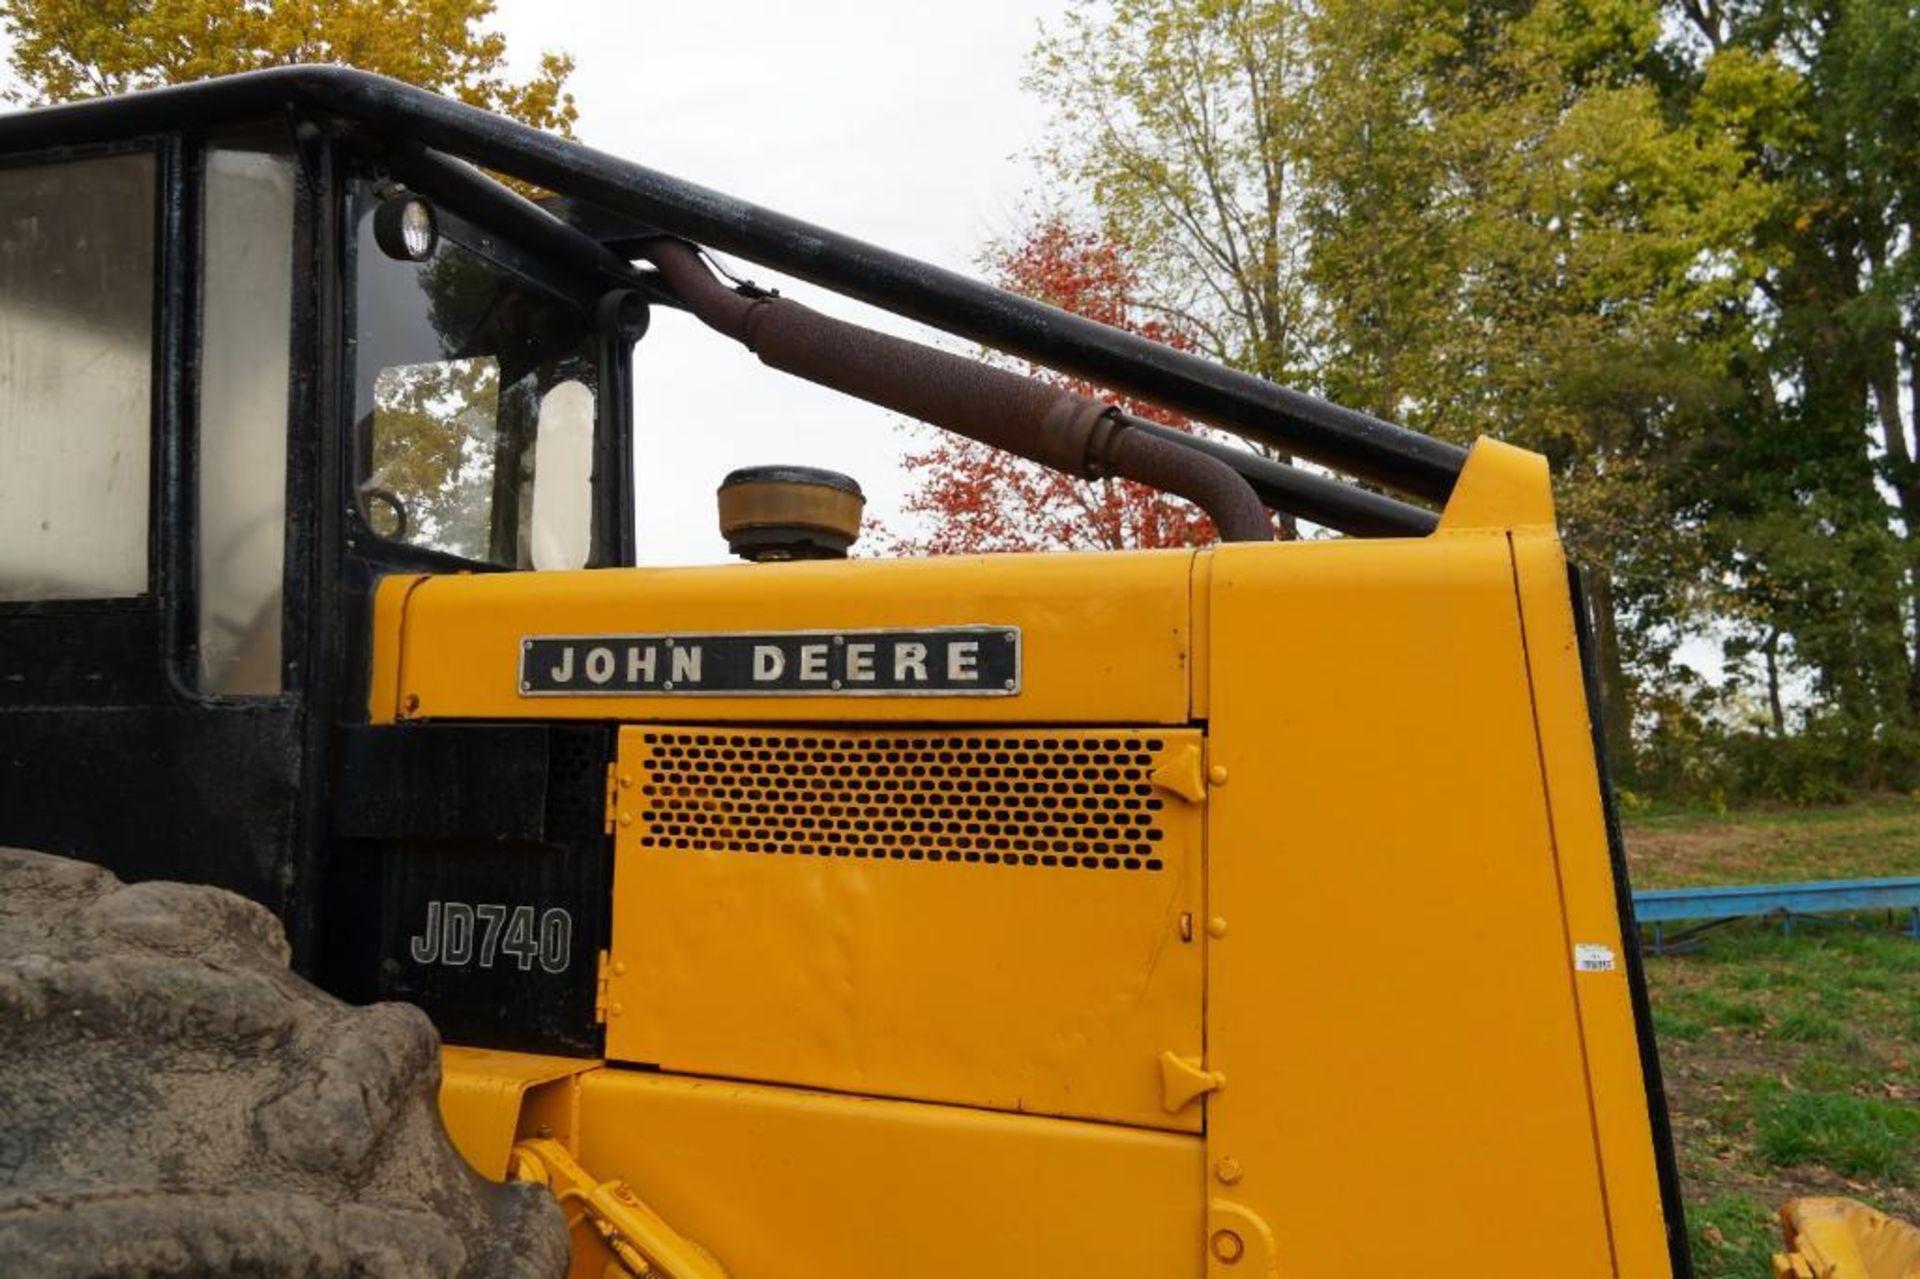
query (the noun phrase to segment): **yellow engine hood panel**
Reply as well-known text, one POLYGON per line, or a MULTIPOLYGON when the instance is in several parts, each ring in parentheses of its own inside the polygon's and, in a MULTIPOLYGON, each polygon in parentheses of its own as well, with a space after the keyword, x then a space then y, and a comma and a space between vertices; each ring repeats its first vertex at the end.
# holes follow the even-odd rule
POLYGON ((380 586, 371 713, 376 721, 400 718, 576 718, 705 722, 757 720, 1174 724, 1189 718, 1191 551, 980 557, 390 578, 380 586), (526 694, 521 685, 521 653, 533 637, 748 635, 966 626, 1018 629, 1022 666, 1018 691, 994 696, 805 693, 801 695, 526 694))
POLYGON ((607 1057, 670 1071, 1198 1132, 1203 1118, 1194 1094, 1168 1095, 1162 1059, 1202 1060, 1201 826, 1201 734, 1189 729, 773 729, 642 726, 620 731, 612 940, 607 988, 607 1057))

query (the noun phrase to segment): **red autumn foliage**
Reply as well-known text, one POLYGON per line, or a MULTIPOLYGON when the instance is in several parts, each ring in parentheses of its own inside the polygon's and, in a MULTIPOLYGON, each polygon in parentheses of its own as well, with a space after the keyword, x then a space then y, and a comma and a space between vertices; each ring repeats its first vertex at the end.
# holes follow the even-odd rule
MULTIPOLYGON (((926 532, 890 537, 894 551, 912 554, 955 554, 1062 549, 1117 549, 1191 546, 1216 539, 1213 521, 1184 501, 1124 480, 1081 481, 967 439, 915 427, 930 446, 904 457, 915 484, 902 505, 926 532)), ((1194 346, 1187 336, 1161 320, 1144 317, 1132 299, 1139 280, 1122 247, 1100 233, 1079 230, 1057 215, 1040 223, 1020 242, 995 253, 991 263, 999 286, 1186 351, 1194 346)), ((1107 400, 1140 417, 1184 428, 1184 421, 1164 410, 1025 362, 1019 371, 1054 385, 1107 400)))

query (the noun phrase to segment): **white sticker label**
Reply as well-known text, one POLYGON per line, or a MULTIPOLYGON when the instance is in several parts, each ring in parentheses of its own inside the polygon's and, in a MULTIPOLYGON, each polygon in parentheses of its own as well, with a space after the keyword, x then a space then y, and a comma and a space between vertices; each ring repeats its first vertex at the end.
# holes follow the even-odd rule
POLYGON ((1574 963, 1577 972, 1613 972, 1616 968, 1616 955, 1612 948, 1603 944, 1585 943, 1577 943, 1574 948, 1574 963))

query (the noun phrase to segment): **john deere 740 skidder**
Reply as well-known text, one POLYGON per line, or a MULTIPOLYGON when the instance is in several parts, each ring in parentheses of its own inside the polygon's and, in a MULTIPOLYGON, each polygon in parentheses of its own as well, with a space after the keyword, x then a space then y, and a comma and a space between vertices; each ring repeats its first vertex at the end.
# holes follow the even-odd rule
MULTIPOLYGON (((573 1273, 774 1276, 1472 1276, 1646 1279, 1689 1271, 1622 864, 1600 773, 1580 589, 1558 541, 1544 460, 1488 439, 1465 451, 405 86, 346 70, 293 68, 10 116, 0 137, 0 842, 98 861, 120 878, 17 855, 8 894, 34 941, 1 943, 11 1055, 0 1157, 0 1269, 86 1254, 122 1270, 168 1194, 194 1203, 173 1256, 241 1262, 326 1243, 315 1269, 479 1269, 538 1261, 435 1225, 464 1170, 376 1172, 412 1057, 373 1032, 412 1016, 394 1007, 279 1016, 265 998, 321 999, 272 968, 274 932, 241 903, 145 882, 207 881, 262 904, 286 925, 294 970, 348 1003, 412 1002, 442 1036, 440 1107, 456 1147, 485 1178, 546 1184, 573 1226, 573 1273), (682 307, 771 366, 1081 476, 1122 476, 1178 494, 1212 515, 1222 542, 1193 551, 846 560, 860 502, 849 480, 788 465, 734 475, 721 495, 736 566, 656 569, 634 565, 631 406, 644 393, 651 308, 682 307), (838 321, 714 273, 701 250, 718 250, 1151 401, 1367 483, 1364 488, 1174 432, 1001 370, 838 321), (194 1090, 204 1135, 172 1157, 152 1154, 168 1099, 194 1090), (1290 512, 1347 536, 1276 543, 1271 511, 1290 512), (380 1234, 351 1225, 378 1193, 399 1196, 380 1234), (141 1066, 96 1064, 129 1026, 141 1066), (270 1153, 226 1175, 207 1152, 270 1153), (48 969, 62 935, 95 949, 48 969), (554 193, 535 204, 490 173, 554 193)), ((514 1211, 560 1216, 525 1186, 514 1211)))

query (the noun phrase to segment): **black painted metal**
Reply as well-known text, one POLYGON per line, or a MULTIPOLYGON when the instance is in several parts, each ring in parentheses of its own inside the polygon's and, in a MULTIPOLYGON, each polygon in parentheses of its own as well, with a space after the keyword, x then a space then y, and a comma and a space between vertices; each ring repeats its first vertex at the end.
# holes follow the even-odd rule
POLYGON ((858 482, 852 477, 836 471, 807 466, 776 464, 754 466, 735 469, 723 478, 719 487, 723 490, 736 485, 763 484, 815 485, 835 489, 864 499, 864 494, 858 482))
MULTIPOLYGON (((0 608, 0 842, 98 860, 129 879, 167 877, 217 883, 297 918, 301 749, 299 708, 288 698, 225 702, 203 698, 194 690, 194 435, 198 350, 199 146, 191 140, 165 136, 144 145, 155 154, 152 422, 148 592, 134 599, 42 601, 0 604, 0 608)), ((69 150, 48 160, 127 150, 124 139, 92 151, 69 150)))
MULTIPOLYGON (((463 852, 485 860, 498 888, 567 892, 583 948, 604 943, 611 877, 601 819, 610 738, 604 728, 536 730, 549 744, 540 787, 461 788, 456 802, 475 811, 445 818, 442 830, 398 829, 367 839, 369 816, 344 809, 336 791, 334 725, 366 719, 373 585, 385 573, 473 568, 464 561, 423 562, 386 543, 350 541, 354 459, 349 417, 353 256, 350 193, 370 164, 334 131, 279 111, 210 122, 284 129, 296 176, 292 241, 283 694, 233 699, 206 696, 197 688, 197 434, 202 306, 203 155, 227 133, 153 131, 87 146, 74 137, 37 151, 5 150, 21 137, 0 128, 0 164, 38 163, 136 151, 154 154, 149 590, 135 599, 0 602, 0 842, 94 859, 130 880, 165 878, 218 884, 264 903, 284 920, 298 969, 338 992, 380 997, 378 975, 355 985, 386 910, 390 923, 407 910, 371 890, 381 882, 413 889, 464 875, 463 852), (545 796, 540 828, 502 819, 499 805, 519 793, 545 796)), ((646 282, 591 241, 477 175, 414 165, 405 173, 434 183, 433 197, 483 218, 498 260, 549 288, 568 282, 595 324, 602 413, 596 459, 594 563, 631 563, 630 351, 648 319, 646 282)), ((556 996, 523 1025, 503 1026, 518 1011, 448 973, 439 985, 392 993, 447 1000, 433 1014, 477 1040, 554 1051, 593 1050, 591 948, 556 996)), ((417 739, 426 759, 450 740, 434 734, 417 739)))
POLYGON ((301 753, 297 718, 284 704, 192 704, 164 698, 142 705, 10 709, 0 714, 0 845, 29 848, 101 863, 126 880, 164 879, 211 883, 252 898, 288 918, 307 905, 295 899, 293 874, 301 753))
POLYGON ((536 841, 545 838, 550 731, 545 725, 341 726, 335 736, 337 769, 334 782, 334 836, 347 839, 472 840, 536 841))
POLYGON ((599 242, 563 222, 544 209, 457 159, 426 148, 412 147, 390 151, 384 156, 395 177, 439 204, 510 239, 545 262, 547 270, 561 276, 561 292, 592 300, 610 289, 629 289, 655 296, 648 278, 599 242))
POLYGON ((157 654, 164 674, 182 694, 196 687, 198 646, 195 547, 186 522, 197 514, 198 332, 203 293, 195 277, 200 247, 200 196, 204 180, 203 148, 195 142, 172 136, 159 141, 156 149, 159 163, 160 218, 156 236, 151 404, 156 430, 152 456, 153 484, 150 511, 161 516, 150 521, 151 587, 163 608, 164 648, 157 654))
POLYGON ((596 306, 596 324, 600 339, 601 382, 596 399, 598 415, 594 480, 596 511, 590 565, 633 565, 637 556, 633 424, 634 395, 631 374, 632 352, 651 324, 651 311, 644 296, 636 291, 614 290, 603 294, 596 306))
POLYGON ((425 724, 344 728, 333 743, 338 769, 333 779, 338 915, 356 926, 332 930, 331 985, 355 999, 403 999, 423 1006, 448 1040, 523 1051, 591 1054, 599 1049, 594 1007, 598 952, 606 945, 611 916, 612 850, 604 830, 606 766, 614 751, 613 729, 599 725, 425 724), (507 938, 516 911, 537 921, 556 909, 566 914, 570 927, 564 968, 533 961, 507 938), (429 903, 454 903, 477 911, 470 951, 463 959, 416 943, 429 923, 429 903))
POLYGON ((1607 756, 1601 696, 1588 601, 1579 569, 1569 563, 1568 578, 1599 788, 1601 793, 1612 874, 1641 1067, 1653 1139, 1654 1154, 1673 1279, 1693 1279, 1694 1274, 1674 1146, 1633 907, 1632 889, 1607 756))
POLYGON ((342 68, 289 67, 0 117, 0 148, 63 144, 275 114, 292 106, 334 115, 595 204, 936 327, 1142 397, 1313 461, 1429 500, 1445 500, 1466 456, 1457 447, 886 250, 398 82, 342 68))
POLYGON ((1348 484, 1335 481, 1224 442, 1180 431, 1127 414, 1124 422, 1142 432, 1208 454, 1226 463, 1246 480, 1263 503, 1277 511, 1289 512, 1323 526, 1358 536, 1425 536, 1436 529, 1439 517, 1431 510, 1348 484))
POLYGON ((335 147, 311 121, 296 120, 292 128, 296 183, 294 228, 289 406, 288 505, 284 634, 286 687, 300 705, 299 804, 293 842, 293 900, 286 916, 295 967, 310 975, 317 971, 329 920, 326 912, 332 850, 327 782, 329 726, 365 706, 365 653, 372 647, 360 619, 372 593, 364 586, 355 594, 346 589, 342 562, 343 504, 335 497, 345 488, 342 396, 344 365, 342 318, 346 289, 340 257, 342 212, 335 147))
MULTIPOLYGON (((48 707, 136 706, 156 703, 173 693, 161 660, 167 649, 165 623, 157 596, 129 600, 44 602, 31 605, 11 604, 0 615, 0 727, 0 810, 9 798, 31 799, 30 791, 14 796, 4 787, 11 743, 5 740, 8 711, 48 707)), ((6 813, 0 811, 0 841, 4 841, 6 813)))

